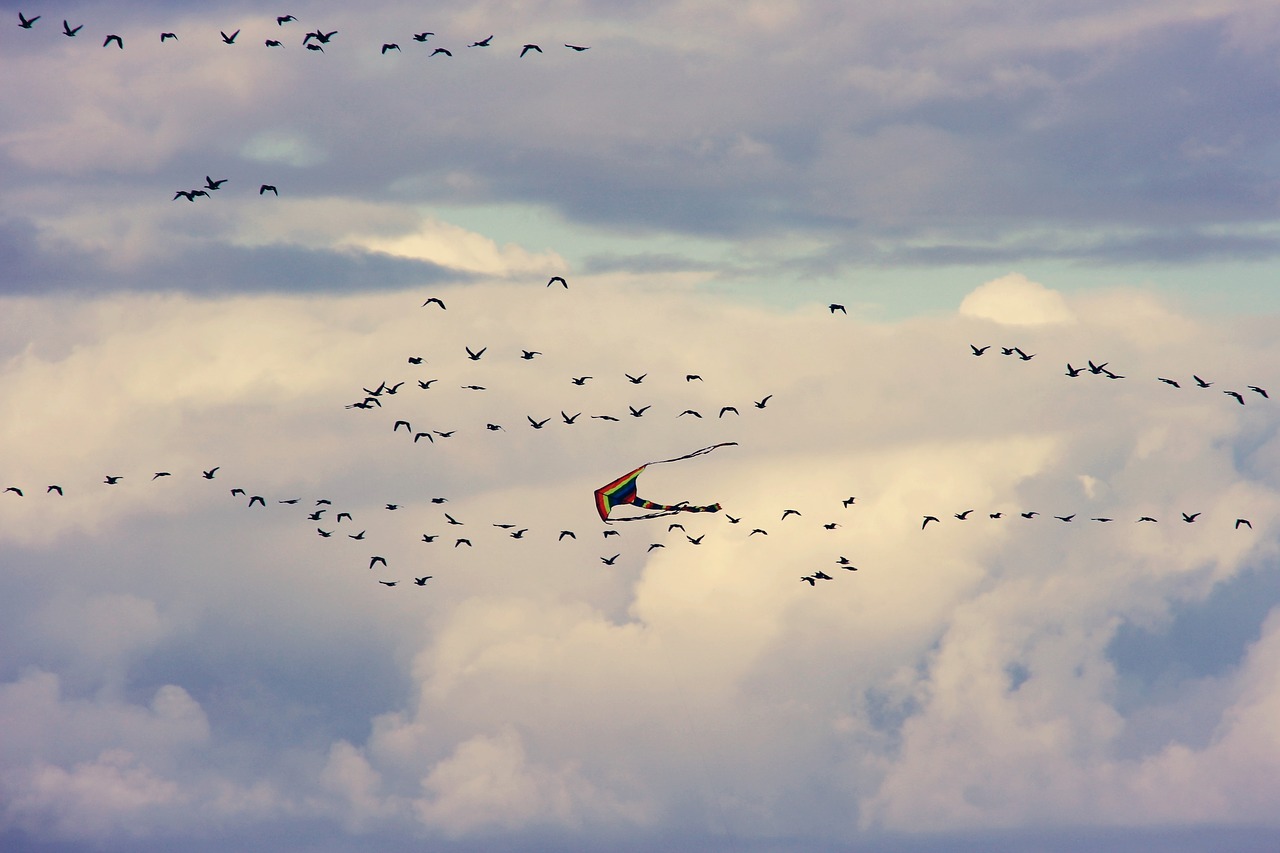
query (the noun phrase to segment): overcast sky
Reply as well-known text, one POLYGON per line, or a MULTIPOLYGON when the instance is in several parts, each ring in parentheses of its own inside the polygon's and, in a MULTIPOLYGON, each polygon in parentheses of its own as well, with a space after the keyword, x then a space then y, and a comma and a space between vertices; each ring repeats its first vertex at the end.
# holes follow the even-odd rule
POLYGON ((569 2, 307 3, 266 13, 251 3, 0 3, 0 368, 0 624, 0 847, 20 851, 676 850, 1269 850, 1280 844, 1280 295, 1276 286, 1280 8, 1258 1, 930 3, 569 2), (638 494, 657 503, 721 504, 724 511, 602 524, 591 492, 635 467, 729 441, 709 454, 645 469, 638 494))

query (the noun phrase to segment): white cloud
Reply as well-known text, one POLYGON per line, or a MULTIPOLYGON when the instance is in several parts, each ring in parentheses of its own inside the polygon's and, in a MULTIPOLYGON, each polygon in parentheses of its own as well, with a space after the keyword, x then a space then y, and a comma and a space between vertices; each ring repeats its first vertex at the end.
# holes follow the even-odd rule
POLYGON ((1023 325, 1030 326, 1050 324, 1070 323, 1075 319, 1061 295, 1019 273, 1010 274, 987 282, 965 297, 960 306, 960 313, 965 316, 988 320, 1005 325, 1023 325))

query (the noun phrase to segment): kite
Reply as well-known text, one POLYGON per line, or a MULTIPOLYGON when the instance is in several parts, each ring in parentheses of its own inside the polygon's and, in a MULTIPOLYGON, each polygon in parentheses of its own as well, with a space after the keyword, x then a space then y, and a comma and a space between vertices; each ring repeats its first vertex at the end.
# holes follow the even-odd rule
POLYGON ((595 503, 602 521, 630 521, 654 518, 675 514, 679 512, 718 512, 722 508, 719 503, 707 506, 694 506, 685 501, 672 505, 659 504, 638 497, 636 483, 639 476, 649 465, 680 461, 706 454, 719 447, 734 445, 738 442, 725 442, 700 449, 676 458, 646 463, 595 491, 595 503), (644 515, 621 518, 610 518, 611 511, 623 503, 655 511, 644 515))

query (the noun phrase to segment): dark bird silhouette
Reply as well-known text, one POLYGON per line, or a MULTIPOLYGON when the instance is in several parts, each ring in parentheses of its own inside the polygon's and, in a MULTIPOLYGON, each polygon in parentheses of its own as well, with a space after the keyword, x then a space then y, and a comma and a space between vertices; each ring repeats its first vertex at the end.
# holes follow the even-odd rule
POLYGON ((409 422, 405 420, 396 420, 393 427, 393 432, 397 431, 403 425, 407 432, 412 432, 412 428, 409 422))
POLYGON ((170 32, 162 32, 160 35, 160 40, 162 44, 166 41, 170 39, 174 40, 178 40, 178 36, 174 33, 170 32))
POLYGON ((123 39, 118 35, 114 34, 110 34, 105 37, 102 47, 107 47, 112 41, 116 42, 119 49, 123 50, 123 39))
POLYGON ((525 54, 532 50, 541 54, 543 52, 539 45, 528 43, 530 44, 523 44, 519 57, 523 58, 525 54))
POLYGON ((1081 372, 1083 372, 1084 368, 1075 368, 1068 362, 1066 365, 1066 371, 1065 375, 1073 378, 1079 376, 1081 372))
POLYGON ((726 513, 725 517, 728 522, 732 524, 737 524, 741 522, 741 517, 734 517, 726 513))
POLYGON ((490 36, 482 40, 477 41, 470 44, 469 47, 486 47, 490 46, 491 41, 494 36, 490 34, 490 36))
POLYGON ((224 44, 234 44, 240 32, 239 28, 229 36, 224 32, 219 31, 224 44))
POLYGON ((425 576, 418 578, 414 578, 414 583, 419 586, 425 586, 427 581, 434 576, 425 576))
POLYGON ((505 431, 503 427, 499 425, 491 423, 486 423, 486 429, 490 431, 505 431))
POLYGON ((525 536, 523 535, 528 532, 528 528, 523 528, 513 531, 508 534, 511 538, 516 539, 521 539, 525 536))
POLYGON ((436 34, 433 32, 423 31, 425 32, 413 34, 412 38, 418 42, 426 42, 429 37, 436 34))
POLYGON ((278 26, 282 26, 284 23, 297 21, 296 17, 290 14, 282 16, 278 16, 276 19, 278 26))
POLYGON ((1105 362, 1099 365, 1095 365, 1090 359, 1088 362, 1088 368, 1090 372, 1095 375, 1100 375, 1109 363, 1110 362, 1105 362))
POLYGON ((837 523, 832 522, 823 524, 824 529, 829 530, 834 530, 841 526, 837 523))
POLYGON ((348 538, 359 541, 366 538, 366 531, 362 530, 357 534, 348 534, 348 538))
POLYGON ((847 311, 844 305, 836 303, 832 303, 828 306, 830 313, 834 314, 837 310, 838 311, 847 315, 847 311))
POLYGON ((307 516, 309 520, 317 521, 321 519, 321 516, 328 510, 322 509, 314 511, 307 516))
POLYGON ((1141 523, 1146 522, 1157 523, 1157 519, 1149 516, 1142 516, 1134 523, 1141 523))
POLYGON ((328 538, 333 535, 333 531, 326 531, 320 528, 316 528, 318 533, 322 538, 328 538))
POLYGON ((451 516, 447 513, 444 513, 447 522, 451 525, 461 526, 465 523, 458 521, 451 516))
POLYGON ((686 382, 690 382, 695 380, 699 381, 703 381, 703 379, 700 375, 696 374, 687 374, 685 377, 686 382))
POLYGON ((315 503, 316 506, 326 505, 331 506, 333 501, 326 499, 317 499, 315 503))
POLYGON ((395 511, 399 509, 400 505, 392 503, 385 504, 385 509, 389 511, 395 511))
POLYGON ((808 583, 812 586, 816 586, 816 579, 812 576, 802 576, 800 579, 804 582, 808 583))
POLYGON ((398 581, 385 581, 379 580, 378 583, 389 587, 393 587, 397 585, 398 581))
POLYGON ((691 537, 686 535, 687 540, 694 545, 700 545, 705 537, 705 533, 697 537, 691 537))
POLYGON ((557 540, 558 541, 562 540, 567 537, 571 538, 576 540, 576 536, 573 531, 565 530, 560 530, 557 540))
POLYGON ((611 557, 600 557, 601 562, 606 565, 614 565, 620 554, 616 554, 611 557))
POLYGON ((572 384, 580 386, 585 385, 586 382, 594 377, 588 376, 583 376, 581 377, 575 377, 571 378, 572 384))
POLYGON ((537 356, 542 354, 541 352, 524 350, 522 348, 520 357, 524 360, 531 360, 537 356))
POLYGON ((685 529, 683 525, 677 522, 669 523, 668 529, 668 533, 676 529, 680 529, 684 533, 685 529))
POLYGON ((12 492, 19 496, 19 497, 23 497, 24 495, 23 491, 19 487, 11 486, 4 490, 5 493, 12 492))
POLYGON ((352 520, 351 513, 343 511, 345 512, 339 512, 335 518, 336 522, 340 523, 344 520, 352 520))
POLYGON ((222 184, 226 183, 230 179, 221 179, 216 181, 207 175, 206 178, 206 188, 211 191, 215 191, 221 188, 222 184))
POLYGON ((304 45, 309 51, 324 52, 323 47, 317 44, 306 44, 304 41, 304 45))
POLYGON ((431 297, 426 300, 422 305, 423 308, 433 303, 437 305, 444 311, 446 307, 444 303, 440 298, 436 297, 431 297))
POLYGON ((75 37, 80 30, 82 29, 83 25, 79 25, 73 28, 70 27, 68 22, 64 19, 62 23, 64 36, 71 37, 75 37))
POLYGON ((482 348, 478 351, 472 351, 468 346, 464 346, 469 359, 477 362, 487 350, 487 346, 482 348))
POLYGON ((1067 516, 1053 516, 1061 521, 1066 522, 1072 522, 1076 514, 1072 514, 1067 516))
POLYGON ((1093 518, 1089 519, 1096 522, 1105 523, 1113 522, 1113 518, 1107 517, 1095 517, 1093 518))
POLYGON ((482 386, 472 384, 468 385, 459 386, 462 388, 468 390, 482 391, 487 389, 483 386, 482 386))
POLYGON ((582 46, 570 44, 563 44, 567 48, 573 50, 577 52, 581 52, 589 49, 589 46, 582 46))
POLYGON ((318 29, 316 31, 307 33, 303 40, 305 45, 310 39, 314 38, 322 44, 327 44, 334 35, 338 34, 338 31, 332 31, 326 34, 318 29))
POLYGON ((1199 388, 1208 388, 1215 383, 1209 382, 1196 375, 1193 374, 1193 378, 1199 388))
POLYGON ((832 576, 828 575, 824 572, 819 570, 814 573, 813 578, 821 580, 833 580, 832 576))
POLYGON ((785 509, 781 516, 781 520, 785 520, 788 516, 793 515, 799 516, 803 515, 799 511, 792 509, 785 509))
POLYGON ((1185 513, 1181 513, 1183 521, 1187 523, 1194 523, 1201 514, 1199 511, 1190 515, 1184 512, 1185 513))
POLYGON ((447 439, 455 434, 456 430, 445 431, 433 430, 436 436, 447 439))
POLYGON ((1120 375, 1108 370, 1103 369, 1102 373, 1107 376, 1108 379, 1115 380, 1127 378, 1123 375, 1120 375))
POLYGON ((106 475, 104 479, 104 483, 109 485, 113 485, 117 484, 122 479, 122 475, 106 475))
POLYGON ((1243 396, 1239 392, 1229 390, 1222 392, 1225 394, 1234 398, 1240 405, 1244 405, 1245 403, 1243 396))
POLYGON ((978 347, 970 343, 971 350, 973 356, 980 356, 984 355, 986 351, 990 349, 990 344, 982 347, 978 347))
POLYGON ((162 471, 160 472, 155 472, 153 475, 153 481, 161 477, 166 477, 171 476, 171 473, 166 471, 162 471))
POLYGON ((1023 351, 1020 348, 1016 347, 1013 349, 1020 359, 1024 361, 1028 361, 1035 357, 1035 354, 1028 354, 1023 351))
POLYGON ((263 195, 269 191, 278 197, 279 195, 278 189, 275 185, 261 184, 259 191, 259 196, 263 195))
POLYGON ((448 499, 443 497, 434 497, 430 499, 430 503, 437 504, 441 504, 449 501, 448 499))
POLYGON ((764 398, 758 401, 754 401, 753 405, 759 409, 764 409, 769 401, 773 395, 771 394, 764 397, 764 398))
POLYGON ((420 439, 424 437, 428 439, 432 443, 434 443, 434 437, 428 432, 419 432, 414 434, 413 439, 414 443, 417 443, 420 439))
POLYGON ((450 51, 444 48, 435 48, 429 56, 434 56, 439 54, 443 54, 451 58, 454 55, 450 51))
POLYGON ((740 414, 736 407, 730 406, 725 406, 720 409, 718 417, 722 418, 727 412, 731 412, 736 415, 740 414))
POLYGON ((633 384, 639 384, 647 377, 647 373, 642 374, 638 377, 633 376, 629 374, 624 373, 624 376, 633 384))
POLYGON ((1248 389, 1260 395, 1264 398, 1269 399, 1269 396, 1266 390, 1260 387, 1253 385, 1248 385, 1248 389))
POLYGON ((435 541, 438 537, 438 535, 422 534, 422 541, 425 543, 430 543, 435 541))
POLYGON ((418 365, 422 364, 424 360, 423 357, 417 356, 411 356, 407 358, 407 363, 411 364, 418 365))
POLYGON ((1180 384, 1174 380, 1162 377, 1157 377, 1158 381, 1169 385, 1175 388, 1181 388, 1180 384))
POLYGON ((686 409, 680 413, 677 417, 687 415, 691 415, 700 419, 703 417, 699 412, 691 409, 686 409))
POLYGON ((43 16, 37 15, 27 19, 19 10, 18 15, 20 20, 19 27, 25 29, 31 29, 36 21, 37 21, 43 16))
POLYGON ((265 499, 259 495, 255 495, 250 497, 248 505, 250 507, 254 506, 255 503, 265 508, 265 499))
POLYGON ((531 426, 535 429, 542 429, 545 425, 551 418, 544 419, 540 421, 536 421, 530 416, 526 416, 531 426))
POLYGON ((384 55, 390 50, 395 50, 399 52, 402 51, 398 44, 392 43, 384 43, 381 47, 381 54, 384 55))
POLYGON ((957 519, 963 521, 967 520, 968 516, 975 510, 970 509, 959 513, 955 513, 954 516, 957 519))
POLYGON ((926 527, 928 523, 933 522, 939 522, 939 519, 937 517, 930 515, 924 515, 922 525, 922 530, 926 527))
POLYGON ((186 199, 190 202, 194 202, 196 194, 195 191, 178 190, 172 200, 176 200, 181 197, 186 199))
POLYGON ((572 416, 568 416, 562 409, 561 414, 563 422, 568 425, 572 425, 581 414, 581 412, 577 413, 572 416))
POLYGON ((1234 525, 1235 529, 1239 529, 1242 525, 1248 527, 1252 530, 1252 525, 1250 520, 1245 518, 1237 518, 1234 525))
POLYGON ((661 543, 652 543, 647 547, 646 552, 650 552, 658 548, 665 548, 665 545, 661 543))
POLYGON ((855 503, 856 498, 852 496, 841 501, 844 508, 847 508, 855 503))
POLYGON ((568 289, 567 281, 561 276, 556 275, 550 278, 546 286, 549 287, 556 283, 561 284, 564 289, 568 289))
POLYGON ((384 567, 387 566, 387 561, 383 556, 376 556, 371 557, 369 564, 369 568, 372 569, 376 564, 381 563, 384 567))
POLYGON ((637 409, 629 405, 628 406, 630 416, 637 417, 637 418, 642 417, 644 413, 650 406, 645 406, 639 409, 637 409))
POLYGON ((1029 511, 1020 513, 1021 517, 1028 519, 1032 519, 1039 514, 1037 511, 1029 511))
POLYGON ((46 494, 51 493, 55 493, 61 496, 64 494, 63 489, 60 485, 53 484, 55 485, 49 485, 46 490, 46 494))
POLYGON ((421 389, 425 390, 429 390, 432 384, 438 381, 437 379, 432 379, 430 380, 417 380, 418 385, 421 389))
POLYGON ((1014 348, 1001 346, 1001 354, 1007 356, 1014 355, 1015 350, 1014 348))
POLYGON ((988 515, 989 519, 997 519, 997 520, 1002 518, 1003 514, 1002 512, 996 512, 988 515))
POLYGON ((607 415, 594 415, 590 418, 599 419, 607 421, 617 422, 619 419, 613 416, 607 415))
POLYGON ((768 535, 767 531, 763 529, 759 528, 753 528, 751 532, 747 535, 754 535, 758 533, 764 535, 768 535))
POLYGON ((213 468, 209 469, 202 472, 202 476, 206 479, 210 480, 214 479, 215 474, 220 468, 220 466, 216 466, 213 468))
POLYGON ((299 501, 299 499, 296 498, 292 499, 286 499, 278 500, 278 503, 286 505, 296 505, 299 501))
MULTIPOLYGON (((621 535, 619 531, 611 529, 607 529, 602 532, 602 538, 607 538, 611 536, 619 536, 621 535)), ((678 525, 682 531, 684 530, 683 526, 678 525)))
POLYGON ((230 494, 234 496, 243 496, 247 494, 244 489, 236 487, 230 490, 230 494))

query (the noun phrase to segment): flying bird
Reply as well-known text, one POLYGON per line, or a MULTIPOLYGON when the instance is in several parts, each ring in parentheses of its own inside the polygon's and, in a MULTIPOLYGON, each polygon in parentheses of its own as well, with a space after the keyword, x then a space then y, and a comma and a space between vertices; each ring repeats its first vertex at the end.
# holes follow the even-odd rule
POLYGON ((464 346, 469 359, 477 362, 487 350, 487 346, 482 348, 478 351, 472 351, 468 346, 464 346))
POLYGON ((831 314, 834 314, 837 310, 847 315, 847 311, 844 305, 836 303, 831 303, 828 307, 831 314))
POLYGON ((568 416, 562 409, 561 414, 563 422, 568 425, 572 425, 581 414, 581 412, 577 413, 572 416, 568 416))
POLYGON ((456 520, 452 516, 445 512, 445 517, 447 521, 450 525, 462 526, 464 523, 456 520))
POLYGON ((115 34, 111 34, 106 36, 102 45, 105 49, 112 41, 116 42, 119 49, 123 49, 123 42, 121 37, 115 34))
POLYGON ((314 38, 322 44, 327 44, 338 31, 332 31, 326 34, 318 29, 316 31, 307 33, 303 40, 305 45, 310 39, 314 38))
POLYGON ((426 42, 429 37, 436 34, 434 32, 424 31, 425 32, 413 34, 412 38, 418 42, 426 42))
POLYGON ((990 345, 987 345, 980 348, 970 343, 971 350, 973 356, 982 356, 986 351, 990 349, 990 345))
POLYGON ((599 419, 608 421, 617 422, 619 419, 613 416, 607 415, 594 415, 590 418, 599 419))
POLYGON ((541 429, 549 422, 550 418, 544 419, 540 421, 535 420, 530 416, 526 416, 531 426, 535 429, 541 429))
POLYGON ((1068 362, 1066 365, 1066 375, 1073 378, 1079 376, 1084 369, 1085 368, 1075 368, 1068 362))
POLYGON ((691 409, 686 409, 680 413, 677 417, 688 415, 692 415, 700 419, 703 417, 699 412, 691 409))
POLYGON ((397 431, 401 426, 405 427, 406 431, 412 433, 412 428, 409 422, 405 420, 396 420, 393 426, 393 432, 397 431))
POLYGON ((577 52, 581 52, 589 49, 589 46, 582 46, 570 44, 563 44, 567 48, 573 50, 577 52))
POLYGON ((1028 519, 1032 519, 1039 514, 1037 511, 1029 511, 1020 513, 1021 517, 1028 519))
POLYGON ((434 437, 428 432, 419 432, 414 434, 413 439, 414 443, 417 443, 420 439, 424 437, 428 439, 432 443, 434 443, 434 437))
POLYGON ((639 384, 647 377, 647 373, 641 375, 637 377, 629 374, 624 373, 624 376, 633 384, 639 384))
POLYGON ((321 528, 317 528, 317 533, 323 538, 329 538, 333 535, 333 531, 325 531, 321 528))
POLYGON ((620 554, 616 554, 611 557, 600 557, 601 562, 606 565, 614 565, 620 554))
POLYGON ((1214 384, 1213 382, 1209 382, 1196 375, 1193 374, 1193 378, 1198 386, 1198 387, 1203 388, 1207 388, 1214 384))
POLYGON ((443 54, 451 58, 454 55, 450 51, 444 48, 435 48, 429 56, 434 56, 438 54, 443 54))
POLYGON ((415 578, 414 583, 419 586, 425 586, 427 581, 434 576, 423 576, 425 577, 415 578))
POLYGON ((59 485, 53 484, 55 485, 49 485, 46 490, 46 494, 53 493, 63 496, 63 488, 59 485))
POLYGON ((769 401, 773 395, 769 394, 762 399, 758 401, 754 401, 753 405, 759 409, 764 409, 769 401))
POLYGON ((644 413, 650 406, 645 406, 639 409, 628 405, 629 413, 632 416, 637 418, 642 417, 644 413))
POLYGON ((491 41, 494 36, 490 34, 490 36, 482 40, 477 41, 470 44, 469 47, 486 47, 490 46, 491 41))
POLYGON ((117 484, 122 479, 122 475, 106 475, 104 479, 104 483, 109 485, 113 485, 117 484))
POLYGON ((153 481, 161 477, 166 477, 171 476, 171 473, 166 471, 161 471, 153 473, 153 481))
POLYGON ((275 185, 261 184, 259 191, 259 196, 263 195, 267 192, 271 192, 278 197, 279 195, 278 189, 275 185))
POLYGON ((1064 522, 1072 522, 1075 516, 1075 514, 1064 516, 1053 516, 1057 519, 1064 522))
POLYGON ((422 305, 423 308, 433 303, 437 305, 444 311, 446 307, 444 303, 440 298, 436 297, 431 297, 426 300, 422 305))
POLYGON ((250 507, 254 506, 255 503, 265 508, 265 499, 259 495, 255 495, 250 497, 248 505, 250 507))
POLYGON ((736 407, 730 406, 725 406, 720 409, 718 417, 722 418, 727 412, 731 412, 736 415, 740 414, 736 407))
POLYGON ((1248 527, 1252 530, 1252 525, 1249 519, 1243 518, 1237 518, 1235 521, 1235 529, 1239 529, 1242 525, 1248 527))
POLYGON ((1090 359, 1088 362, 1088 368, 1090 372, 1095 375, 1101 374, 1109 363, 1110 362, 1105 362, 1099 365, 1095 365, 1090 359))
POLYGON ((278 16, 276 19, 278 26, 282 26, 284 23, 297 21, 296 17, 290 14, 282 16, 278 16))
POLYGON ((11 486, 4 490, 5 493, 11 492, 15 493, 18 497, 23 497, 24 495, 23 491, 19 487, 11 486))
POLYGON ((83 25, 79 25, 73 28, 69 26, 68 21, 64 19, 62 23, 63 25, 63 34, 68 37, 74 37, 82 29, 83 25))
POLYGON ((937 517, 930 515, 924 515, 922 525, 922 530, 926 527, 928 523, 933 522, 939 522, 939 519, 937 517))
POLYGON ((1260 387, 1252 385, 1248 385, 1248 389, 1260 395, 1264 398, 1270 399, 1266 390, 1260 387))
POLYGON ((381 47, 381 54, 384 55, 390 50, 395 50, 399 52, 402 51, 398 44, 392 43, 384 43, 381 47))
POLYGON ((206 187, 208 190, 215 191, 221 188, 222 184, 226 183, 230 179, 221 179, 216 181, 207 175, 206 178, 206 187))
POLYGON ((160 40, 162 44, 167 40, 171 39, 178 40, 178 36, 174 33, 170 32, 162 32, 160 35, 160 40))
POLYGON ((844 508, 847 508, 856 502, 856 498, 852 496, 841 501, 844 508))
POLYGON ((387 566, 387 561, 383 556, 376 556, 371 557, 369 564, 369 568, 372 569, 376 564, 381 563, 384 567, 387 566))
POLYGON ((26 18, 19 10, 18 15, 20 20, 19 27, 25 29, 31 29, 36 21, 37 21, 43 16, 39 15, 34 16, 31 18, 26 18))
POLYGON ((206 479, 210 480, 214 479, 215 474, 220 468, 220 466, 216 466, 213 468, 209 469, 202 472, 202 476, 206 479))
POLYGON ((238 487, 230 489, 230 494, 234 496, 243 496, 247 494, 244 489, 238 487))
POLYGON ((1149 516, 1142 516, 1134 523, 1142 523, 1144 522, 1157 523, 1157 519, 1149 516))
POLYGON ((758 533, 764 535, 768 535, 767 531, 763 529, 759 528, 753 528, 751 532, 747 535, 754 535, 758 533))
POLYGON ((1180 384, 1174 380, 1162 377, 1157 377, 1158 381, 1169 385, 1175 388, 1181 388, 1180 384))
POLYGON ((389 587, 393 587, 397 585, 398 581, 385 581, 379 580, 378 583, 389 587))
POLYGON ((585 385, 586 382, 594 377, 588 376, 583 376, 581 377, 572 377, 571 380, 572 384, 580 386, 585 385))
POLYGON ((1183 521, 1187 523, 1194 523, 1201 514, 1200 511, 1189 515, 1185 512, 1181 513, 1183 521))
POLYGON ((694 545, 700 545, 705 537, 705 533, 697 537, 691 537, 686 535, 687 540, 694 545))
POLYGON ((546 286, 549 287, 556 283, 561 284, 564 289, 568 289, 567 281, 561 276, 556 275, 550 278, 546 286))
POLYGON ((574 532, 569 530, 560 530, 557 540, 558 541, 562 540, 566 537, 571 538, 576 540, 576 536, 574 532))
POLYGON ((1223 392, 1225 394, 1234 398, 1241 405, 1245 405, 1245 402, 1241 393, 1234 391, 1228 390, 1223 392))
POLYGON ((1023 351, 1020 348, 1016 347, 1013 349, 1020 359, 1024 361, 1028 361, 1035 357, 1035 354, 1028 354, 1023 351))
POLYGON ((784 520, 790 515, 794 515, 799 516, 803 515, 799 511, 792 509, 786 509, 782 514, 780 520, 784 520))
POLYGON ((967 520, 968 516, 975 510, 970 509, 959 513, 955 513, 954 516, 957 519, 963 521, 967 520))
POLYGON ((229 36, 224 32, 219 31, 224 44, 234 44, 236 39, 240 32, 240 29, 238 29, 229 36))
POLYGON ((525 54, 532 50, 541 54, 543 51, 538 45, 530 43, 528 44, 524 44, 519 55, 521 58, 525 56, 525 54))

